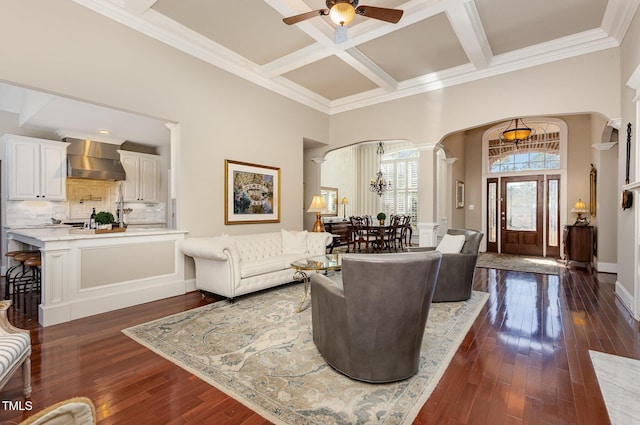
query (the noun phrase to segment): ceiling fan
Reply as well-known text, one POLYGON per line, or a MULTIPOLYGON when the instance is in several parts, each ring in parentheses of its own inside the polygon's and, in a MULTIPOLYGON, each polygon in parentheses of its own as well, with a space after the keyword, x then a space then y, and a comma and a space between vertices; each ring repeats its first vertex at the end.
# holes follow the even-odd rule
POLYGON ((289 17, 283 19, 284 23, 290 25, 318 16, 325 16, 329 15, 332 21, 337 25, 336 30, 335 43, 345 42, 347 38, 346 27, 352 21, 356 14, 362 16, 396 24, 401 18, 403 14, 403 10, 376 7, 363 5, 358 6, 359 0, 326 0, 327 9, 321 9, 312 11, 289 17))

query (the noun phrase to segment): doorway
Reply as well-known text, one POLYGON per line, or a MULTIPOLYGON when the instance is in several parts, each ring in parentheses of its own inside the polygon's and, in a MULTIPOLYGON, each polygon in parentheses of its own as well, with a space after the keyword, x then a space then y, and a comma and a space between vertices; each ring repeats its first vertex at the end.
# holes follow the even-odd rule
POLYGON ((500 252, 510 254, 559 257, 560 253, 560 190, 560 175, 528 175, 518 176, 487 178, 487 197, 486 201, 487 209, 487 252, 500 252))
POLYGON ((542 175, 537 176, 507 177, 501 178, 501 204, 500 209, 502 253, 541 256, 543 256, 543 185, 544 179, 542 175))

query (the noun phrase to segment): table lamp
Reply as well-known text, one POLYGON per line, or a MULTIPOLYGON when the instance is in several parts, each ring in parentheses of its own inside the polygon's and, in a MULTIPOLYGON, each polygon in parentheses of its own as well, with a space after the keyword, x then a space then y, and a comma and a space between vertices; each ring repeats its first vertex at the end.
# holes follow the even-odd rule
POLYGON ((307 212, 316 212, 316 221, 313 228, 312 232, 325 232, 324 226, 321 219, 321 214, 326 208, 326 204, 322 196, 318 195, 313 196, 311 204, 307 212))
POLYGON ((571 211, 577 214, 577 219, 575 223, 576 224, 586 224, 588 223, 588 219, 586 217, 582 218, 582 214, 588 212, 586 204, 579 197, 579 199, 574 205, 571 211))
POLYGON ((347 197, 343 197, 340 203, 343 205, 343 217, 345 221, 346 219, 346 205, 348 205, 348 199, 347 197))

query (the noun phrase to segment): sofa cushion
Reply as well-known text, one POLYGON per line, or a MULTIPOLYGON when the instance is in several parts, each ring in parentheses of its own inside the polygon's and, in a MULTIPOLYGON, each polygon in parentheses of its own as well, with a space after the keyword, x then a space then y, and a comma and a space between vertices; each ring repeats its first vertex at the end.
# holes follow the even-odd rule
POLYGON ((436 251, 443 253, 460 253, 461 250, 465 242, 465 235, 455 235, 445 234, 440 242, 436 248, 436 251))
POLYGON ((307 252, 307 241, 306 243, 307 232, 306 230, 302 231, 288 231, 283 229, 281 230, 282 238, 282 250, 284 254, 303 254, 307 252))
POLYGON ((279 256, 272 257, 249 261, 243 261, 240 268, 241 278, 245 278, 282 270, 284 265, 283 257, 279 256))

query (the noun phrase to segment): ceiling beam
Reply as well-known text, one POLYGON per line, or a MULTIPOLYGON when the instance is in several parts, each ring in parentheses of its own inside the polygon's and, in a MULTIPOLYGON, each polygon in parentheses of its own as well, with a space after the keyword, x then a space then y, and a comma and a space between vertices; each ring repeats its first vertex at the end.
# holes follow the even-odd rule
POLYGON ((474 1, 470 0, 447 0, 446 14, 459 41, 469 60, 479 69, 487 67, 490 63, 493 55, 483 27, 474 1))

